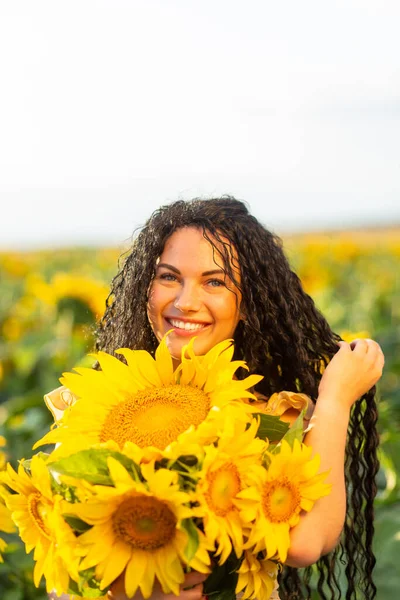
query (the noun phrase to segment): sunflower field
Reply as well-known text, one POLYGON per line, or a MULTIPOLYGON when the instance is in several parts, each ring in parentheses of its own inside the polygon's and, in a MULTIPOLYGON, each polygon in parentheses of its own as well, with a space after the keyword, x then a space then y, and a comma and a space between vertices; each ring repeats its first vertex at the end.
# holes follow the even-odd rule
MULTIPOLYGON (((60 374, 78 365, 90 366, 92 361, 85 356, 93 349, 95 322, 103 312, 110 282, 117 270, 119 250, 112 249, 70 249, 30 252, 0 252, 0 471, 8 461, 16 468, 19 458, 31 458, 33 443, 47 432, 52 418, 43 401, 43 394, 59 386, 60 374)), ((359 337, 372 337, 380 343, 386 358, 384 375, 379 385, 380 417, 379 423, 381 467, 378 476, 379 493, 376 502, 376 524, 375 551, 377 558, 375 577, 378 588, 377 600, 397 599, 400 586, 398 559, 400 547, 400 231, 395 229, 286 236, 283 240, 289 259, 301 278, 305 288, 328 319, 333 329, 347 340, 359 337)), ((4 505, 0 500, 0 599, 5 600, 47 599, 43 582, 37 590, 33 583, 33 560, 15 533, 4 505)))

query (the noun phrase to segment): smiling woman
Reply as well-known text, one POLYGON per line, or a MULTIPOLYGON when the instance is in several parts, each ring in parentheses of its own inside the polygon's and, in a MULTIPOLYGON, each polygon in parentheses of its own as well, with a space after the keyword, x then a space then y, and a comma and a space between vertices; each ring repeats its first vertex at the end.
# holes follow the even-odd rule
MULTIPOLYGON (((371 340, 356 341, 351 345, 340 341, 303 289, 298 277, 291 269, 283 252, 281 241, 254 218, 243 203, 230 197, 207 200, 179 201, 155 211, 139 234, 113 283, 105 314, 98 328, 97 349, 113 354, 120 348, 143 349, 154 354, 161 338, 169 331, 168 348, 176 366, 181 362, 181 349, 193 338, 196 354, 205 354, 219 341, 233 339, 235 343, 235 358, 246 362, 250 372, 264 376, 253 391, 267 400, 267 410, 279 392, 287 390, 311 397, 314 406, 313 426, 304 439, 321 458, 321 470, 329 472, 332 494, 317 501, 311 513, 300 512, 298 523, 290 531, 290 546, 279 581, 280 598, 310 598, 311 569, 300 570, 316 562, 319 575, 318 594, 322 600, 337 598, 347 589, 347 600, 355 599, 359 593, 367 600, 376 597, 372 571, 375 560, 372 552, 374 480, 378 464, 376 454, 378 440, 376 429, 377 414, 373 387, 382 372, 383 356, 379 346, 371 340), (337 569, 344 555, 346 559, 347 585, 337 569)), ((201 599, 204 576, 189 574, 180 590, 180 600, 197 600, 201 599)), ((119 580, 108 593, 111 599, 122 600, 126 598, 119 580)), ((167 597, 155 587, 151 600, 163 600, 167 597)), ((236 376, 240 379, 246 375, 240 368, 236 376)))

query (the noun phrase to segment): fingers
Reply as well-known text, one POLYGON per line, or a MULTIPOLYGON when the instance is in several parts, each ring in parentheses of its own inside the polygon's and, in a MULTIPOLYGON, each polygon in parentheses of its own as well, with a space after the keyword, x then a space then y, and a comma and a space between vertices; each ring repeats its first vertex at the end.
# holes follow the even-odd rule
POLYGON ((193 572, 188 573, 185 577, 184 583, 182 585, 182 589, 186 589, 190 588, 199 584, 202 584, 208 576, 207 574, 203 574, 196 571, 191 571, 193 572))
POLYGON ((357 354, 364 354, 368 352, 368 341, 365 339, 354 339, 350 344, 351 350, 357 354))
POLYGON ((209 575, 204 574, 194 571, 193 571, 185 576, 184 582, 181 587, 182 591, 181 594, 181 598, 187 600, 200 600, 203 595, 203 583, 208 576, 209 575))
POLYGON ((384 354, 379 344, 371 339, 357 339, 350 344, 354 347, 353 354, 364 361, 364 364, 368 367, 371 378, 371 388, 379 380, 382 375, 382 372, 384 364, 384 354))
POLYGON ((350 344, 351 349, 355 352, 360 353, 366 353, 374 355, 378 355, 378 354, 383 356, 383 352, 379 344, 375 341, 366 337, 365 339, 357 339, 353 340, 350 344))
POLYGON ((126 596, 124 590, 125 590, 124 581, 124 576, 120 575, 111 585, 106 597, 107 597, 107 600, 126 600, 126 596))
POLYGON ((338 344, 340 347, 338 351, 338 353, 343 353, 341 354, 347 353, 351 353, 352 350, 351 345, 344 341, 339 341, 338 344))
POLYGON ((200 583, 189 590, 182 591, 180 595, 181 599, 190 600, 199 600, 202 598, 203 594, 203 583, 200 583))

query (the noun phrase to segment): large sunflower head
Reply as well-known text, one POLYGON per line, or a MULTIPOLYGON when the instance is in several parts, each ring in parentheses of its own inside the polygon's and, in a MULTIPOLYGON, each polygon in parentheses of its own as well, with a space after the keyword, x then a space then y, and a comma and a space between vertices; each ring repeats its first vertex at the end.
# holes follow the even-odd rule
POLYGON ((155 470, 152 462, 142 466, 143 482, 136 481, 116 459, 108 458, 108 464, 111 478, 115 486, 92 486, 92 496, 81 504, 65 505, 65 510, 77 516, 93 527, 78 538, 85 557, 79 568, 84 569, 94 567, 102 589, 107 588, 125 569, 125 588, 127 596, 131 598, 139 587, 145 599, 151 595, 155 577, 159 581, 165 593, 179 594, 179 586, 184 580, 183 562, 205 573, 209 572, 210 561, 206 542, 200 531, 196 532, 199 537, 200 543, 194 555, 188 558, 186 554, 189 538, 183 523, 193 516, 193 510, 188 507, 189 495, 179 489, 177 473, 166 469, 155 470))
POLYGON ((318 474, 319 466, 319 455, 311 459, 312 448, 295 440, 292 448, 287 442, 282 440, 279 454, 269 454, 270 463, 268 469, 255 466, 253 470, 255 484, 239 493, 237 504, 241 510, 241 517, 247 527, 248 540, 245 548, 252 548, 256 551, 265 550, 268 558, 277 556, 280 561, 285 562, 290 543, 289 530, 299 522, 301 510, 310 511, 316 500, 330 493, 331 485, 323 483, 328 472, 318 474))
POLYGON ((233 401, 254 395, 248 389, 260 381, 260 376, 252 375, 243 380, 236 380, 233 376, 238 366, 244 366, 244 362, 232 361, 233 347, 230 340, 220 343, 203 357, 195 357, 191 343, 183 351, 181 365, 175 370, 164 338, 157 349, 154 360, 147 351, 124 349, 118 351, 125 359, 127 364, 101 351, 97 356, 102 371, 87 369, 76 369, 77 373, 66 373, 60 381, 80 399, 67 410, 58 427, 54 429, 35 445, 61 442, 61 446, 53 457, 72 453, 97 444, 107 444, 122 450, 127 442, 142 448, 152 447, 162 451, 177 440, 179 436, 188 430, 196 430, 207 418, 212 410, 218 410, 233 401))
POLYGON ((30 474, 25 470, 24 461, 20 462, 17 473, 8 463, 7 469, 2 478, 4 482, 16 494, 7 494, 5 501, 12 514, 13 519, 19 529, 20 536, 25 543, 27 552, 29 552, 40 543, 46 547, 51 541, 51 533, 48 521, 48 517, 53 509, 54 501, 50 481, 50 476, 44 461, 38 456, 33 456, 30 465, 30 474))
POLYGON ((79 559, 74 556, 75 537, 71 529, 61 518, 58 507, 60 497, 54 496, 52 492, 50 474, 43 459, 35 455, 30 462, 30 475, 25 469, 22 460, 16 473, 11 465, 7 465, 7 472, 2 475, 2 480, 14 493, 8 493, 4 496, 5 502, 18 529, 21 538, 25 544, 27 553, 34 549, 34 558, 36 562, 34 570, 34 582, 37 587, 43 575, 46 579, 46 588, 48 592, 55 588, 59 594, 68 590, 69 576, 78 579, 77 564, 79 559), (69 539, 62 556, 59 550, 59 542, 60 536, 69 539))

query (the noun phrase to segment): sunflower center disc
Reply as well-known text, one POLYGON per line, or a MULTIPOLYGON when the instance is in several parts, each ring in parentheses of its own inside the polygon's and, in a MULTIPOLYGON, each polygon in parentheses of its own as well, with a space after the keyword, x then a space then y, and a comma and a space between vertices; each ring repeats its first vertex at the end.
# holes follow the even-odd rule
POLYGON ((174 514, 165 503, 151 496, 138 495, 129 497, 122 502, 112 517, 113 527, 116 536, 137 549, 151 551, 162 547, 166 545, 174 538, 177 520, 174 514))
POLYGON ((300 506, 300 494, 297 487, 284 476, 278 480, 267 482, 262 495, 262 506, 264 513, 269 520, 276 523, 287 522, 298 510, 300 506))
POLYGON ((163 449, 192 425, 197 426, 206 418, 210 408, 210 401, 208 395, 200 389, 190 386, 173 385, 169 386, 141 390, 131 397, 112 408, 106 417, 99 437, 102 443, 113 439, 122 448, 127 441, 133 442, 140 447, 153 446, 163 449))
POLYGON ((208 491, 205 496, 208 504, 213 511, 219 516, 223 517, 234 508, 232 501, 241 489, 241 482, 239 472, 236 466, 232 463, 226 463, 206 476, 209 484, 208 491))
POLYGON ((39 530, 41 534, 45 536, 47 539, 51 540, 50 531, 46 525, 47 509, 46 504, 42 502, 43 496, 38 492, 34 492, 29 495, 27 501, 28 511, 35 525, 39 530))

